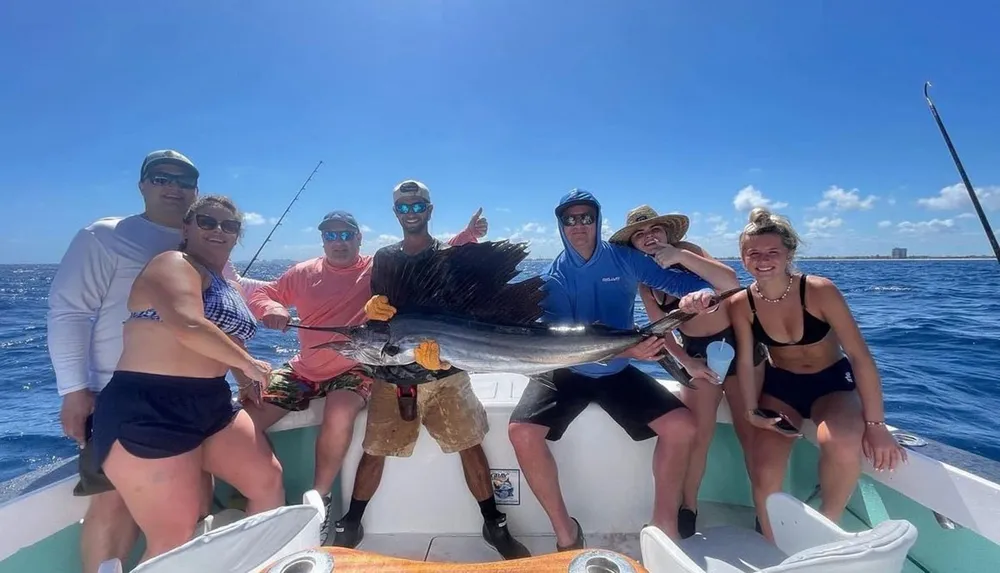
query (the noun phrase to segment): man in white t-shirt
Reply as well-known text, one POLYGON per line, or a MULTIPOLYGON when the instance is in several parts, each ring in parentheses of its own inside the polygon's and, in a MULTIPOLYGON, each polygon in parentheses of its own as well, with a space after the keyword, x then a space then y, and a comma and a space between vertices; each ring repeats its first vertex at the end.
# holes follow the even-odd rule
POLYGON ((151 152, 142 163, 138 185, 145 207, 143 213, 126 217, 112 217, 99 219, 78 232, 63 257, 50 288, 48 326, 48 349, 55 373, 58 392, 62 399, 60 417, 64 433, 80 445, 80 480, 73 493, 79 496, 90 496, 90 503, 82 526, 81 547, 84 573, 95 573, 102 561, 115 557, 125 562, 138 536, 139 530, 122 499, 105 476, 89 471, 86 461, 91 452, 87 447, 90 417, 96 396, 110 380, 122 352, 123 321, 128 317, 127 302, 133 281, 148 261, 158 254, 178 247, 183 216, 197 196, 199 171, 188 158, 172 149, 151 152))

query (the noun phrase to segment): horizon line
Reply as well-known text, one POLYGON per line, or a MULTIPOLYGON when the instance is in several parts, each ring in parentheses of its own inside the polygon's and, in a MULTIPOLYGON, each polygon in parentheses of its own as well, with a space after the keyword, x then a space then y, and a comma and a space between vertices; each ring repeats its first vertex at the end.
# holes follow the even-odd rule
MULTIPOLYGON (((976 260, 983 259, 994 260, 994 256, 990 254, 960 254, 938 255, 917 255, 909 254, 905 257, 894 257, 890 255, 874 254, 863 255, 858 253, 857 255, 819 255, 794 257, 798 260, 899 260, 976 260)), ((278 258, 266 259, 258 259, 258 263, 274 262, 279 263, 285 262, 295 264, 317 257, 310 257, 305 259, 278 258)), ((0 267, 20 266, 51 265, 58 266, 60 262, 22 262, 20 263, 0 263, 0 267)), ((524 262, 546 262, 553 261, 553 257, 546 258, 525 258, 524 262)), ((715 256, 715 260, 742 260, 737 256, 715 256)), ((233 264, 238 267, 249 262, 249 258, 245 260, 232 260, 233 264)))

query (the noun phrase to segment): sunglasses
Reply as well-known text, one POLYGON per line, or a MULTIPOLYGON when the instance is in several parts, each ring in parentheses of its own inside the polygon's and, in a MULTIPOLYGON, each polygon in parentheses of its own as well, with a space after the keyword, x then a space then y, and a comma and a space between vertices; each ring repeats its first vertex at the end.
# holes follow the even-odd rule
POLYGON ((411 212, 417 214, 424 212, 428 208, 428 203, 424 202, 419 202, 410 204, 404 203, 394 204, 394 210, 400 214, 407 214, 411 212))
POLYGON ((564 215, 559 218, 563 226, 571 227, 579 224, 587 226, 595 223, 595 216, 590 213, 586 213, 579 215, 564 215))
POLYGON ((190 190, 197 188, 197 178, 186 175, 176 175, 165 173, 154 173, 147 176, 147 178, 154 186, 166 186, 173 182, 179 188, 190 190))
POLYGON ((356 231, 343 230, 345 231, 322 231, 322 237, 324 241, 332 242, 337 241, 348 241, 352 240, 356 237, 357 233, 356 231))
POLYGON ((239 234, 241 227, 241 223, 239 220, 231 219, 220 221, 214 217, 204 214, 196 214, 195 219, 197 225, 201 230, 210 231, 220 228, 224 233, 234 235, 239 234))

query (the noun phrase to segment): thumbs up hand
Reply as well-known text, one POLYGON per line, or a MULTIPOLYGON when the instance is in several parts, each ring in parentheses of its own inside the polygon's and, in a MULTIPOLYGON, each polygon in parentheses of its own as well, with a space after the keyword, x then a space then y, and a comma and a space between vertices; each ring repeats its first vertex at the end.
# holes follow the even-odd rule
POLYGON ((484 237, 488 231, 488 222, 486 218, 482 216, 483 209, 480 207, 470 220, 467 229, 478 239, 484 237))

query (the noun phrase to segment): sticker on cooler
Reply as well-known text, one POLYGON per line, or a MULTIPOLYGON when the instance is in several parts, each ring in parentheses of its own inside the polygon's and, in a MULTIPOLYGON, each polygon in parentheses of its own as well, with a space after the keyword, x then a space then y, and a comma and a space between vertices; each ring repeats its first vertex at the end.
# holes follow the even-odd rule
POLYGON ((491 480, 493 491, 495 501, 497 505, 519 505, 520 501, 520 471, 516 469, 491 469, 491 480))

